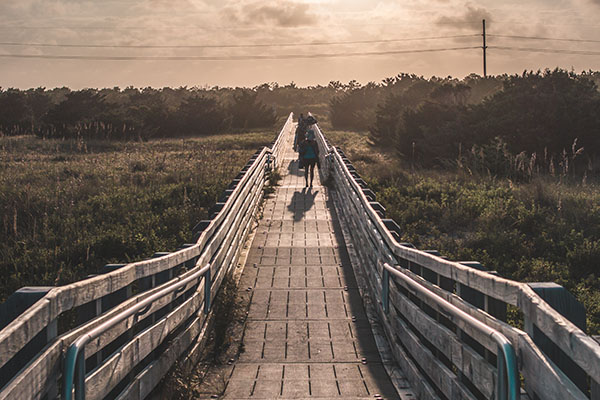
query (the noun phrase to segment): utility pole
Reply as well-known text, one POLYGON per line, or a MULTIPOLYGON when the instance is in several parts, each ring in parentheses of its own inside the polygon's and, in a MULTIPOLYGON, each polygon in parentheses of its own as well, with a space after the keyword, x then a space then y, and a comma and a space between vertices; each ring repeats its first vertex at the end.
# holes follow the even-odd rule
POLYGON ((482 20, 483 28, 483 35, 482 33, 483 41, 483 48, 482 46, 483 52, 483 75, 485 79, 487 76, 487 69, 486 52, 487 48, 486 41, 486 23, 485 19, 482 20))

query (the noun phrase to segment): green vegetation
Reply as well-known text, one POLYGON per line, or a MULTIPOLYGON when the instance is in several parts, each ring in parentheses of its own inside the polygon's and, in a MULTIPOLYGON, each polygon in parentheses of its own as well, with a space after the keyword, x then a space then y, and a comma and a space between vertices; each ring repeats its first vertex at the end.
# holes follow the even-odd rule
POLYGON ((272 140, 276 132, 212 136, 194 139, 123 143, 102 141, 39 139, 33 136, 0 137, 0 277, 0 302, 21 286, 60 285, 77 280, 95 272, 106 263, 134 261, 148 257, 157 251, 171 251, 192 239, 191 229, 200 219, 206 219, 208 210, 256 149, 272 140))
POLYGON ((74 91, 65 88, 49 90, 40 88, 23 91, 14 89, 0 90, 0 136, 7 135, 35 134, 44 138, 82 138, 98 140, 138 140, 156 137, 181 137, 207 135, 240 129, 272 128, 278 119, 273 108, 265 105, 258 97, 259 93, 250 89, 205 90, 181 88, 176 90, 168 88, 158 89, 146 88, 141 90, 133 88, 122 89, 89 89, 74 91))
POLYGON ((591 71, 578 74, 558 69, 484 78, 473 74, 461 80, 403 74, 362 85, 355 81, 301 88, 293 84, 266 83, 252 88, 121 88, 74 91, 67 89, 0 90, 0 217, 0 272, 5 279, 0 299, 18 287, 30 284, 60 284, 81 278, 105 263, 139 259, 189 240, 190 230, 258 145, 268 143, 274 134, 206 136, 213 133, 279 126, 289 113, 313 112, 333 143, 341 145, 403 230, 403 238, 421 248, 436 248, 451 259, 474 259, 512 279, 527 281, 556 281, 571 290, 588 309, 589 332, 600 333, 600 276, 596 265, 600 260, 600 136, 600 73, 591 71), (145 142, 150 137, 204 138, 145 142), (364 133, 332 131, 328 129, 354 129, 364 133), (18 135, 35 134, 45 140, 18 135))
POLYGON ((333 131, 325 133, 332 143, 341 146, 387 210, 386 217, 394 219, 402 229, 402 240, 412 243, 420 249, 436 249, 451 260, 476 260, 506 277, 520 281, 553 281, 566 287, 585 305, 588 315, 588 334, 600 334, 600 274, 597 269, 600 258, 600 185, 596 182, 583 183, 582 180, 534 173, 527 181, 518 181, 459 169, 443 171, 411 167, 400 160, 396 155, 374 150, 368 143, 368 134, 333 131))

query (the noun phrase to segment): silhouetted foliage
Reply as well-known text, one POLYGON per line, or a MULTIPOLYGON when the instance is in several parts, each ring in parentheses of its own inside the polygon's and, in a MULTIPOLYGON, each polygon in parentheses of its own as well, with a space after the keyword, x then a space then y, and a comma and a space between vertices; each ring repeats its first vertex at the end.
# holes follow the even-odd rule
POLYGON ((272 127, 275 123, 277 119, 275 111, 258 99, 258 92, 250 90, 240 90, 233 95, 232 103, 229 108, 229 113, 232 118, 232 127, 238 129, 250 129, 262 127, 272 127))
POLYGON ((17 89, 0 90, 0 134, 9 136, 27 134, 48 138, 79 138, 109 140, 140 140, 155 137, 181 137, 214 134, 233 128, 241 130, 272 127, 277 120, 277 113, 262 99, 271 95, 271 86, 259 90, 222 88, 202 89, 184 87, 156 89, 150 88, 138 89, 134 87, 106 89, 89 89, 74 91, 64 88, 49 90, 42 88, 21 91, 17 89))
POLYGON ((15 135, 22 134, 30 128, 31 124, 31 113, 27 101, 26 94, 16 89, 8 89, 8 90, 0 93, 0 130, 3 134, 10 135, 15 135))
POLYGON ((215 99, 202 96, 195 96, 187 99, 181 103, 175 114, 180 133, 187 136, 202 135, 221 132, 227 129, 230 125, 231 119, 225 109, 215 99))
MULTIPOLYGON (((600 166, 597 159, 600 154, 600 94, 594 81, 584 74, 580 75, 557 69, 494 78, 503 80, 502 89, 478 102, 472 103, 474 89, 465 83, 433 80, 418 81, 405 90, 390 94, 378 105, 375 124, 371 128, 371 140, 375 144, 388 149, 394 148, 404 160, 426 166, 446 166, 452 163, 505 176, 508 170, 497 163, 499 157, 512 164, 510 170, 521 175, 530 175, 534 172, 566 173, 597 171, 600 166)), ((475 85, 477 96, 496 86, 470 77, 464 81, 475 85)))

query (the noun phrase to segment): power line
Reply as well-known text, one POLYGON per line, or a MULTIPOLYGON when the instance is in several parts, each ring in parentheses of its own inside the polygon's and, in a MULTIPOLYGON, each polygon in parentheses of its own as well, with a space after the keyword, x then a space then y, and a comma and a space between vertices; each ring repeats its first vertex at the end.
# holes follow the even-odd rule
POLYGON ((529 36, 509 35, 505 35, 489 34, 486 36, 491 37, 507 38, 516 39, 534 40, 551 41, 556 41, 573 42, 596 43, 600 43, 600 40, 586 39, 559 38, 541 37, 529 36))
POLYGON ((1 46, 9 46, 50 47, 75 48, 127 48, 150 49, 167 49, 190 48, 200 49, 207 48, 249 48, 272 47, 289 47, 314 46, 357 44, 393 43, 397 42, 435 40, 474 37, 480 36, 478 34, 463 35, 440 36, 426 37, 403 38, 391 39, 369 40, 347 41, 317 42, 303 43, 270 43, 248 44, 224 44, 210 45, 206 44, 194 45, 122 45, 100 44, 64 44, 42 43, 14 42, 0 42, 1 46))
POLYGON ((334 53, 300 54, 278 55, 262 55, 218 56, 111 56, 89 55, 49 55, 27 54, 0 54, 0 57, 7 58, 40 59, 65 60, 97 60, 120 61, 136 60, 155 61, 225 61, 248 60, 278 60, 301 59, 326 58, 333 58, 363 56, 373 56, 403 54, 428 53, 454 51, 476 49, 481 48, 478 46, 464 47, 440 48, 403 50, 370 52, 334 53))
POLYGON ((550 53, 555 54, 562 54, 583 55, 598 56, 600 55, 600 51, 592 51, 561 49, 549 49, 531 48, 527 47, 525 48, 521 47, 499 46, 488 46, 488 48, 502 50, 506 50, 526 52, 550 53))

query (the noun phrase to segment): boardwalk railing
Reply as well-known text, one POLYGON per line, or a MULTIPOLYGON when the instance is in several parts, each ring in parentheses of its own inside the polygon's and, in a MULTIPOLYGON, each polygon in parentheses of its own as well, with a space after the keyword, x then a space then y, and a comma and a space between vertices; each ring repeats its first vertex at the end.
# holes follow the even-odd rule
POLYGON ((157 253, 155 258, 124 265, 106 265, 105 273, 72 284, 48 289, 44 295, 0 332, 0 399, 53 399, 61 392, 66 399, 73 393, 68 387, 73 375, 63 377, 65 365, 77 367, 78 395, 90 399, 115 398, 145 398, 182 354, 193 358, 207 336, 207 327, 214 316, 207 311, 224 278, 237 260, 259 206, 267 171, 275 155, 280 154, 281 137, 294 127, 291 113, 272 147, 257 151, 226 191, 210 220, 202 221, 195 227, 197 241, 171 253, 157 253), (72 360, 65 363, 66 350, 76 342, 78 350, 72 360))
POLYGON ((598 399, 600 378, 600 345, 569 320, 569 311, 561 310, 566 317, 548 304, 560 309, 561 304, 548 295, 545 301, 539 293, 559 292, 561 300, 569 301, 569 294, 557 286, 526 284, 502 278, 475 262, 454 262, 441 257, 436 251, 418 250, 408 243, 399 243, 400 228, 393 220, 385 219, 385 211, 340 148, 331 147, 319 129, 315 127, 325 177, 332 183, 331 195, 349 243, 348 247, 363 275, 371 297, 379 304, 377 311, 394 355, 420 399, 496 399, 498 345, 491 335, 485 334, 476 325, 457 318, 440 306, 432 296, 425 296, 407 281, 406 277, 464 313, 507 338, 516 352, 519 373, 522 378, 522 395, 534 399, 598 399), (507 311, 510 306, 513 315, 522 315, 524 331, 507 323, 507 311), (387 275, 391 269, 402 275, 387 275))
MULTIPOLYGON (((316 125, 323 177, 333 188, 330 192, 347 239, 349 252, 358 267, 366 294, 375 301, 376 309, 394 356, 420 399, 498 399, 515 396, 515 381, 522 384, 521 396, 533 399, 597 399, 600 394, 600 345, 579 328, 583 324, 575 318, 580 309, 558 285, 520 283, 502 278, 475 262, 454 262, 441 257, 436 251, 418 250, 408 243, 399 243, 400 227, 385 217, 385 211, 341 150, 331 147, 316 125), (511 349, 516 352, 519 380, 512 362, 511 349), (517 328, 520 317, 524 329, 517 328)), ((260 203, 267 170, 282 159, 283 137, 294 128, 291 113, 272 147, 257 151, 216 205, 210 220, 202 221, 195 228, 195 241, 171 253, 157 253, 155 258, 125 265, 106 265, 102 274, 68 285, 52 288, 29 288, 18 293, 30 306, 0 332, 0 399, 38 399, 69 398, 74 394, 79 398, 145 398, 178 358, 184 355, 193 363, 208 334, 214 315, 209 308, 224 278, 235 264, 260 203)))

